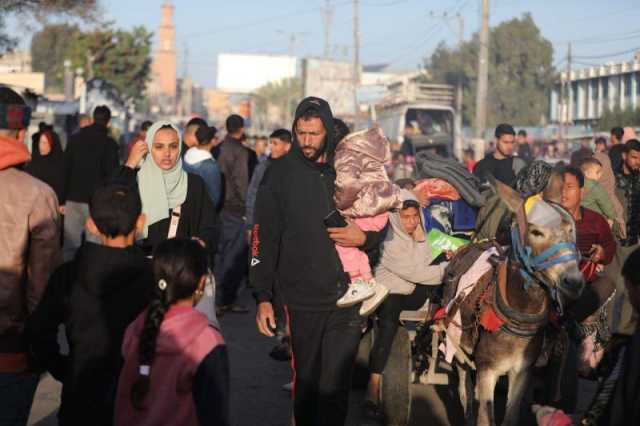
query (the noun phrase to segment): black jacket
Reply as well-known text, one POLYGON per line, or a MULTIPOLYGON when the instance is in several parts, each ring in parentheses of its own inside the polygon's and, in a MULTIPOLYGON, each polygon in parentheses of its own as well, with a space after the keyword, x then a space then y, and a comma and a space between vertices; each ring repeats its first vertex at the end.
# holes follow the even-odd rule
POLYGON ((58 417, 61 425, 99 424, 112 425, 113 407, 119 373, 122 366, 121 345, 126 328, 147 306, 153 284, 153 278, 150 263, 139 248, 131 247, 122 249, 103 246, 86 242, 81 248, 73 261, 63 264, 53 273, 41 302, 29 321, 27 328, 33 354, 37 362, 63 383, 61 408, 58 417), (59 324, 65 324, 70 351, 68 355, 61 355, 57 337, 59 324))
POLYGON ((619 198, 622 202, 624 208, 626 224, 626 239, 620 240, 620 244, 627 247, 637 244, 640 238, 640 172, 635 171, 627 175, 623 173, 622 165, 616 175, 616 185, 619 198))
POLYGON ((611 165, 614 173, 621 172, 623 160, 622 156, 624 149, 625 145, 621 143, 611 146, 609 149, 608 155, 609 155, 611 161, 611 165))
POLYGON ((492 175, 496 179, 509 186, 514 187, 516 181, 516 177, 519 171, 526 166, 525 161, 518 157, 510 157, 500 160, 496 159, 493 153, 488 153, 485 158, 478 162, 473 173, 482 180, 484 181, 488 180, 488 175, 492 175))
POLYGON ((42 156, 39 149, 39 139, 32 143, 32 160, 25 166, 25 171, 36 178, 48 184, 54 191, 59 201, 64 197, 65 170, 64 157, 64 153, 58 140, 54 137, 52 149, 48 155, 42 156))
MULTIPOLYGON (((187 194, 185 201, 182 205, 180 218, 176 237, 190 238, 197 237, 206 243, 208 252, 212 258, 216 251, 218 234, 218 215, 209 195, 205 183, 198 175, 188 173, 187 194)), ((160 243, 167 239, 170 223, 170 213, 168 218, 150 225, 148 229, 148 237, 140 243, 146 254, 150 255, 160 243)), ((115 180, 119 180, 131 185, 137 185, 137 171, 126 166, 121 166, 111 178, 115 180)))
POLYGON ((250 150, 243 145, 242 142, 231 137, 227 136, 220 146, 220 153, 217 160, 223 179, 223 187, 222 212, 226 213, 239 217, 244 217, 246 206, 246 196, 250 178, 250 150))
MULTIPOLYGON (((252 234, 250 281, 257 302, 272 300, 274 283, 277 277, 285 302, 291 309, 308 310, 327 310, 336 309, 336 300, 345 293, 348 279, 343 269, 333 241, 329 238, 323 219, 335 208, 333 198, 336 173, 332 165, 335 143, 332 130, 327 132, 326 148, 327 163, 312 163, 303 154, 295 137, 291 152, 282 158, 272 161, 264 176, 257 196, 252 234)), ((296 112, 296 120, 311 107, 318 108, 325 128, 333 130, 333 117, 329 106, 325 100, 311 97, 302 101, 296 112)), ((377 233, 368 235, 374 240, 377 233)))
POLYGON ((118 145, 108 134, 108 128, 98 124, 93 124, 80 130, 71 136, 65 152, 65 196, 60 201, 61 205, 68 201, 88 203, 97 185, 112 174, 119 164, 118 145))

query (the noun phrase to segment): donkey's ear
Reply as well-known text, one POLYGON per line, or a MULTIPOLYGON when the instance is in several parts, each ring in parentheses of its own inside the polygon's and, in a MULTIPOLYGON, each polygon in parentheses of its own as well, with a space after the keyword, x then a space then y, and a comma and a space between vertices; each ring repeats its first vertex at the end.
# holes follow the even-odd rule
POLYGON ((562 194, 562 190, 564 183, 564 178, 563 174, 558 171, 553 171, 550 177, 546 187, 543 192, 543 198, 546 200, 551 201, 557 204, 561 203, 562 194))
POLYGON ((510 211, 516 213, 522 210, 524 202, 523 198, 519 194, 519 193, 503 183, 497 180, 493 180, 492 184, 495 186, 496 192, 502 201, 506 204, 510 211))

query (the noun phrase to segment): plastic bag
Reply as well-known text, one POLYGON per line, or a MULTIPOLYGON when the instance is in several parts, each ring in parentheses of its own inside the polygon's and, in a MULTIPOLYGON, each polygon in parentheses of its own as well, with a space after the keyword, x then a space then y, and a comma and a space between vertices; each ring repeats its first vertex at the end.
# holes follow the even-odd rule
POLYGON ((427 239, 430 246, 434 258, 438 257, 443 251, 455 251, 459 248, 468 244, 469 244, 469 241, 464 239, 450 236, 437 229, 433 229, 428 232, 427 239))

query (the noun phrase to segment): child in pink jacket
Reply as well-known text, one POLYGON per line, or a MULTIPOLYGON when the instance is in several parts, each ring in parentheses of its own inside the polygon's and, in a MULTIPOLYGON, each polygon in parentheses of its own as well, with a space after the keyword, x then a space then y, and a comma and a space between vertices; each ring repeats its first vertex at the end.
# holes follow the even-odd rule
MULTIPOLYGON (((384 167, 391 162, 390 145, 379 126, 370 129, 350 134, 339 143, 336 150, 334 166, 337 174, 334 198, 337 210, 345 217, 353 220, 364 231, 379 231, 385 227, 391 209, 398 208, 400 204, 400 189, 391 182, 384 167)), ((351 283, 346 293, 338 300, 337 305, 341 307, 351 306, 364 301, 359 313, 364 316, 375 310, 388 294, 388 289, 374 281, 367 254, 356 248, 336 245, 344 270, 350 275, 351 283)))

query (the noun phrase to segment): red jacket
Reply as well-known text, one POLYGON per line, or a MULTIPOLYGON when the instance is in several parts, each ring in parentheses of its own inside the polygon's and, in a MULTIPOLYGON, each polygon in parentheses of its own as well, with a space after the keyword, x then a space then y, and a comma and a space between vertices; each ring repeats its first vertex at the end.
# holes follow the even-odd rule
POLYGON ((603 247, 604 251, 604 256, 599 264, 606 265, 612 262, 614 256, 616 251, 616 244, 611 229, 603 216, 587 208, 581 208, 581 220, 576 221, 576 226, 577 246, 585 261, 590 257, 590 252, 592 245, 597 244, 603 247))

